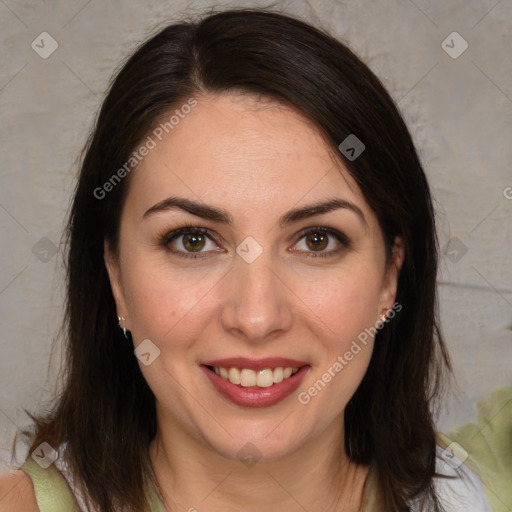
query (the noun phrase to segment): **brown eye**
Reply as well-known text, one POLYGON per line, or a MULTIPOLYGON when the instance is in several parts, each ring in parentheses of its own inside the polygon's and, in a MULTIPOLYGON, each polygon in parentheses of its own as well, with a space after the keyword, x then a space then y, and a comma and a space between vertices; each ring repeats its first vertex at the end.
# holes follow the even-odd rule
POLYGON ((205 236, 201 234, 194 233, 182 235, 182 244, 185 249, 189 251, 194 252, 200 251, 204 247, 205 243, 205 236))
POLYGON ((208 252, 211 252, 218 247, 214 240, 214 236, 210 234, 209 230, 193 226, 186 226, 159 237, 159 244, 169 249, 172 253, 185 258, 195 258, 206 257, 208 252), (208 243, 212 244, 211 248, 207 247, 208 243))
POLYGON ((325 257, 337 255, 342 250, 350 247, 350 241, 344 234, 334 229, 323 227, 317 227, 308 229, 302 232, 299 241, 300 242, 304 239, 305 248, 298 248, 299 252, 304 252, 307 257, 325 257), (329 247, 329 251, 325 249, 329 247))
POLYGON ((329 236, 324 233, 319 232, 315 232, 306 236, 306 243, 308 247, 315 251, 318 250, 320 251, 326 248, 329 242, 328 237, 329 236))

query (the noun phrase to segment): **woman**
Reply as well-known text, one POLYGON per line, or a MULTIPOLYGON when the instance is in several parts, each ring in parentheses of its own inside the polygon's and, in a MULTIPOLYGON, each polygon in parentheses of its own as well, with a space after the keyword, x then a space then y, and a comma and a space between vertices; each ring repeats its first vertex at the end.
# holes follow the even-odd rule
POLYGON ((479 478, 461 463, 451 460, 435 430, 432 409, 449 360, 437 321, 436 284, 438 249, 430 191, 410 136, 394 103, 377 78, 347 47, 323 32, 291 17, 258 10, 233 10, 207 16, 198 22, 169 25, 140 47, 118 73, 105 100, 84 155, 69 222, 68 298, 67 305, 68 360, 66 385, 51 415, 37 418, 29 456, 20 471, 8 477, 9 493, 4 510, 58 510, 59 500, 63 510, 208 510, 366 511, 448 510, 490 511, 479 478))

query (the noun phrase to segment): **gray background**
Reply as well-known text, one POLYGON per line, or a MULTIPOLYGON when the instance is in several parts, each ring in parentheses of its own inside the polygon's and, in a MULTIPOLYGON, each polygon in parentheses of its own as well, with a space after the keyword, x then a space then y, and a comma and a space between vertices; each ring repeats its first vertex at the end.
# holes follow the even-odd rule
MULTIPOLYGON (((276 9, 300 15, 346 41, 383 81, 399 105, 415 139, 435 196, 441 246, 451 242, 442 260, 439 281, 443 328, 455 363, 456 385, 448 395, 438 422, 441 430, 476 419, 475 403, 498 385, 512 386, 512 198, 512 148, 512 2, 508 0, 435 1, 415 0, 355 1, 313 1, 276 2, 276 9), (456 30, 470 46, 455 59, 443 49, 442 42, 456 30)), ((263 2, 229 2, 221 3, 148 1, 42 1, 0 0, 0 107, 1 111, 0 136, 0 316, 2 329, 0 368, 0 469, 20 462, 10 458, 11 441, 17 428, 31 423, 21 407, 32 409, 48 406, 47 400, 55 386, 61 355, 59 343, 51 357, 52 342, 60 323, 63 298, 63 248, 59 243, 77 172, 76 158, 85 142, 109 80, 122 58, 159 25, 212 6, 265 6, 263 2), (44 60, 30 45, 43 32, 48 32, 58 43, 57 51, 44 60)), ((447 44, 460 51, 461 41, 448 39, 447 44)))

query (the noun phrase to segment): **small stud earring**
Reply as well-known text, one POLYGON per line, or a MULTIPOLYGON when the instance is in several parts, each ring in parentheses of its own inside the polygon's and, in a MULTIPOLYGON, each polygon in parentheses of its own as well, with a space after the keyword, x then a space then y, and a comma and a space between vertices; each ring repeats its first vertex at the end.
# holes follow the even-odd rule
POLYGON ((125 338, 128 339, 128 337, 126 327, 126 321, 124 317, 122 317, 118 316, 118 323, 120 328, 122 328, 123 332, 125 338), (122 320, 124 324, 122 327, 121 324, 121 320, 122 320))

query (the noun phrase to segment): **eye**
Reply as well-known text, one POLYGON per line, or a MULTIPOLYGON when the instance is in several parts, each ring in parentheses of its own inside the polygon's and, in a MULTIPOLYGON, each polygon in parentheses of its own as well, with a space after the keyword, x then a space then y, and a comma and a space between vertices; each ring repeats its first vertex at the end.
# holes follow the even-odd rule
MULTIPOLYGON (((191 225, 188 225, 159 236, 158 243, 174 254, 184 258, 202 258, 207 257, 207 253, 213 251, 217 251, 216 236, 210 230, 191 225), (213 244, 209 248, 208 244, 213 244)), ((345 249, 350 247, 350 241, 344 234, 331 228, 323 227, 313 227, 302 231, 296 246, 303 238, 305 243, 305 248, 294 249, 293 251, 304 252, 307 257, 324 257, 333 256, 345 249), (326 251, 325 249, 330 247, 334 244, 334 248, 326 251)))
POLYGON ((163 235, 159 237, 159 245, 165 246, 173 253, 185 258, 201 258, 206 256, 205 253, 215 249, 215 237, 208 229, 188 225, 163 235), (213 247, 208 248, 208 243, 213 244, 213 247))
POLYGON ((299 241, 304 239, 304 243, 305 249, 298 249, 305 252, 307 257, 326 257, 335 255, 344 249, 350 247, 349 239, 342 233, 336 230, 324 227, 312 227, 302 232, 299 241), (325 251, 326 247, 332 247, 334 244, 335 248, 325 251), (331 242, 333 238, 335 242, 331 242))

